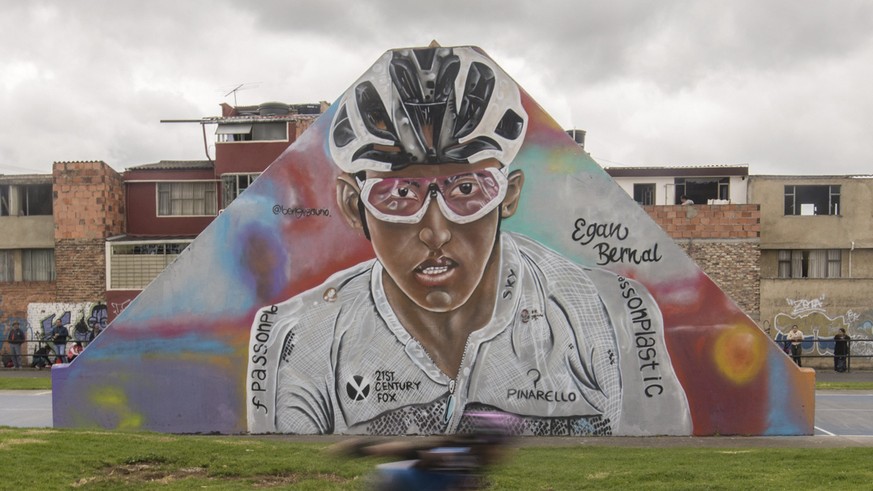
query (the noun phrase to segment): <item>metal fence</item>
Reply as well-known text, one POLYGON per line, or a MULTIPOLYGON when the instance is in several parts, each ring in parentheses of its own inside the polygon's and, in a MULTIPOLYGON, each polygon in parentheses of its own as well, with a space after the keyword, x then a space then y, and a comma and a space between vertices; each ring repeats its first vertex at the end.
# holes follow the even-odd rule
MULTIPOLYGON (((22 347, 20 358, 22 368, 42 368, 47 368, 59 361, 60 354, 55 352, 55 346, 53 342, 46 340, 36 339, 26 340, 22 347), (43 366, 39 367, 37 362, 44 362, 43 366), (41 351, 44 347, 45 351, 41 351)), ((4 342, 0 351, 0 369, 10 367, 12 362, 12 357, 11 353, 4 342)), ((66 342, 67 350, 77 342, 81 343, 84 349, 91 341, 80 341, 71 339, 66 342)))
MULTIPOLYGON (((834 342, 832 337, 819 338, 815 336, 805 335, 801 345, 802 349, 800 357, 802 365, 814 368, 829 368, 833 370, 835 365, 834 342)), ((847 339, 849 349, 846 357, 846 371, 851 372, 853 365, 858 369, 873 369, 873 338, 847 339)), ((781 346, 788 356, 791 356, 790 343, 781 333, 774 340, 777 345, 781 346)))

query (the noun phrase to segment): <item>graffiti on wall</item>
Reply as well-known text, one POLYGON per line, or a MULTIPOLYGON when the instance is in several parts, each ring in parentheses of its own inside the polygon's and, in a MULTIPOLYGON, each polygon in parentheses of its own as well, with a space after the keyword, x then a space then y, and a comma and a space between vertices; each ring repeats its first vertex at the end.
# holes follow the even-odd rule
POLYGON ((178 432, 437 434, 467 431, 474 412, 512 413, 516 432, 529 435, 811 434, 813 421, 813 374, 800 371, 646 214, 501 68, 478 47, 389 50, 242 194, 155 281, 122 310, 111 302, 112 327, 72 364, 53 371, 56 426, 96 426, 178 432))
MULTIPOLYGON (((107 327, 107 309, 104 303, 84 302, 82 303, 29 303, 27 310, 27 323, 32 328, 27 339, 46 340, 50 338, 53 332, 53 327, 56 320, 60 319, 63 325, 67 327, 71 342, 78 342, 89 343, 107 327)), ((31 352, 36 346, 30 346, 31 352)))
MULTIPOLYGON (((838 314, 832 314, 825 306, 827 296, 823 294, 817 298, 809 299, 786 299, 787 305, 791 308, 790 312, 780 312, 775 315, 773 325, 776 330, 775 337, 776 341, 782 341, 795 324, 804 335, 802 346, 803 353, 809 355, 830 355, 834 353, 834 336, 843 328, 852 339, 868 339, 873 338, 873 311, 859 312, 850 309, 838 314)), ((850 343, 851 355, 873 355, 873 343, 850 343)))

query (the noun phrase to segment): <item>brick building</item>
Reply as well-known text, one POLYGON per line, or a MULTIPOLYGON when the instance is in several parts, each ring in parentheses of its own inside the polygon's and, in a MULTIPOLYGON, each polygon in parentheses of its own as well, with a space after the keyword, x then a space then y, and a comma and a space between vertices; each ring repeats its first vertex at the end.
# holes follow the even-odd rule
POLYGON ((758 320, 760 311, 760 213, 758 204, 730 204, 726 205, 693 205, 643 206, 647 212, 701 268, 711 278, 752 318, 758 320))
POLYGON ((633 196, 688 255, 772 337, 779 339, 796 323, 806 337, 803 346, 804 366, 832 367, 833 336, 843 327, 852 338, 852 353, 855 366, 870 366, 873 357, 873 255, 873 176, 784 176, 748 175, 745 166, 706 166, 702 167, 614 168, 606 169, 629 195, 633 196), (680 192, 687 194, 698 204, 691 206, 673 206, 680 192))
POLYGON ((289 105, 276 101, 255 106, 234 107, 222 103, 222 116, 169 122, 198 123, 205 129, 215 127, 215 157, 194 161, 163 161, 131 167, 124 174, 126 209, 131 210, 127 215, 127 226, 124 233, 110 238, 106 243, 107 270, 106 274, 105 297, 111 307, 109 313, 111 319, 133 299, 203 231, 221 211, 241 193, 290 145, 307 129, 327 107, 327 103, 289 105))
POLYGON ((606 172, 645 209, 648 213, 701 268, 729 296, 754 320, 760 321, 760 214, 758 205, 747 204, 748 186, 748 165, 711 165, 683 167, 606 167, 606 172), (687 195, 695 204, 687 207, 679 204, 681 195, 687 195))
POLYGON ((29 339, 37 338, 58 313, 38 306, 54 304, 66 306, 68 322, 74 318, 73 310, 81 316, 84 309, 89 316, 91 307, 105 304, 105 264, 104 243, 107 238, 124 230, 125 218, 122 177, 104 162, 90 162, 56 162, 51 175, 11 176, 0 177, 3 205, 0 226, 4 232, 0 236, 0 331, 4 332, 16 320, 26 327, 29 339))
POLYGON ((328 107, 327 103, 293 105, 274 102, 253 106, 234 107, 222 103, 222 116, 183 121, 203 126, 204 147, 209 149, 206 128, 215 128, 215 156, 198 161, 164 161, 132 167, 122 175, 103 162, 55 162, 52 174, 0 176, 0 290, 0 337, 15 320, 26 326, 28 340, 39 339, 57 317, 72 329, 81 320, 90 331, 109 322, 155 277, 225 208, 328 107))
POLYGON ((32 302, 52 301, 55 297, 56 285, 54 224, 52 190, 52 175, 17 175, 13 176, 0 176, 0 260, 0 335, 4 341, 6 329, 15 321, 21 322, 22 326, 26 325, 27 305, 32 302))

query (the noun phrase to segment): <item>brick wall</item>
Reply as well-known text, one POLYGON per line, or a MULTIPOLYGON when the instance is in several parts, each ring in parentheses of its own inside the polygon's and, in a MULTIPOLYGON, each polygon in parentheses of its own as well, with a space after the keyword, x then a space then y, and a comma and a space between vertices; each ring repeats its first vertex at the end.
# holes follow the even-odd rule
POLYGON ((725 239, 744 239, 760 237, 760 206, 755 204, 748 204, 742 205, 733 204, 729 205, 700 205, 684 206, 680 205, 666 206, 644 206, 647 213, 674 239, 688 238, 725 239))
POLYGON ((105 277, 105 248, 103 239, 78 240, 72 239, 64 239, 56 242, 55 249, 56 272, 57 280, 56 299, 52 302, 68 303, 105 301, 106 282, 105 277))
POLYGON ((122 177, 104 162, 56 162, 53 169, 55 240, 72 239, 102 239, 124 232, 124 190, 122 177))
POLYGON ((726 241, 678 239, 677 243, 719 287, 733 299, 744 312, 757 321, 760 316, 760 270, 759 266, 760 250, 758 242, 748 241, 726 241))
POLYGON ((760 315, 760 206, 755 204, 734 205, 650 206, 644 207, 647 212, 699 266, 726 293, 753 319, 758 320, 760 315))
POLYGON ((56 282, 15 282, 13 283, 0 283, 0 328, 7 328, 13 321, 18 320, 24 327, 26 324, 28 303, 41 303, 54 302, 56 297, 56 282))
POLYGON ((104 242, 107 237, 124 233, 124 190, 122 177, 104 162, 56 162, 53 169, 55 236, 55 251, 57 286, 56 302, 66 302, 105 301, 105 261, 104 242))

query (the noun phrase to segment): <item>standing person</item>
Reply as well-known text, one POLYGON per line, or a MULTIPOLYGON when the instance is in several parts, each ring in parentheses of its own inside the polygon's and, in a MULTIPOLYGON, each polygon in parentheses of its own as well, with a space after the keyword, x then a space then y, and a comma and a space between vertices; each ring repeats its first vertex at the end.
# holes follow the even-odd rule
POLYGON ((10 347, 14 369, 21 369, 21 346, 25 339, 24 334, 20 327, 20 322, 14 321, 11 329, 7 336, 7 341, 10 347))
POLYGON ((685 195, 683 195, 680 197, 680 201, 682 205, 692 205, 694 204, 693 200, 692 200, 685 195))
POLYGON ((787 338, 791 343, 791 354, 792 358, 797 365, 802 366, 801 358, 802 350, 801 342, 803 341, 803 333, 798 329, 797 325, 793 325, 790 332, 788 333, 787 338))
POLYGON ((57 319, 54 326, 52 341, 54 345, 56 355, 61 359, 61 363, 67 363, 66 348, 66 344, 69 337, 69 332, 66 326, 64 326, 61 319, 57 319))
POLYGON ((845 328, 840 328, 838 333, 834 337, 835 346, 834 347, 834 364, 836 372, 845 372, 847 369, 847 357, 849 353, 849 346, 848 346, 850 337, 847 334, 845 328))

